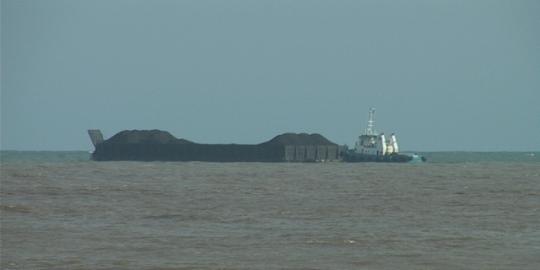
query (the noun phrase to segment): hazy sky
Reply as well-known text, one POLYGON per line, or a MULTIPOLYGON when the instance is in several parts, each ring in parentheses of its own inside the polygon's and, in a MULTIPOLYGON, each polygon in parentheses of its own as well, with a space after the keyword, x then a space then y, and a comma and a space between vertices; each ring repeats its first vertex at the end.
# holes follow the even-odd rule
POLYGON ((205 143, 258 143, 284 132, 318 132, 337 143, 351 145, 365 126, 369 107, 375 107, 378 131, 397 133, 403 150, 540 150, 540 1, 449 0, 253 1, 176 1, 98 0, 78 1, 1 0, 1 149, 28 150, 93 150, 86 132, 87 128, 100 128, 107 138, 124 129, 164 129, 179 137, 205 143))

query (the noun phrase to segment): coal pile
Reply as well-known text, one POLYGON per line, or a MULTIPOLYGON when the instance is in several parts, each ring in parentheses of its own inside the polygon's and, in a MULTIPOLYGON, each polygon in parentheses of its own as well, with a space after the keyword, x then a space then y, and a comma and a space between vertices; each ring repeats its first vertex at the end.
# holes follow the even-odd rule
POLYGON ((268 142, 262 143, 265 144, 291 145, 337 145, 330 141, 323 136, 319 134, 313 133, 315 134, 299 133, 300 134, 294 133, 287 133, 276 136, 268 142))
POLYGON ((184 139, 179 139, 175 137, 167 131, 155 130, 123 130, 104 142, 111 144, 180 144, 193 143, 189 141, 184 139))
POLYGON ((93 160, 128 160, 151 161, 198 161, 221 162, 258 162, 309 161, 337 159, 337 145, 328 140, 319 134, 311 134, 303 133, 299 134, 287 133, 277 136, 269 141, 259 144, 201 144, 177 138, 166 131, 156 130, 126 130, 118 133, 107 140, 95 145, 96 149, 92 155, 93 160))

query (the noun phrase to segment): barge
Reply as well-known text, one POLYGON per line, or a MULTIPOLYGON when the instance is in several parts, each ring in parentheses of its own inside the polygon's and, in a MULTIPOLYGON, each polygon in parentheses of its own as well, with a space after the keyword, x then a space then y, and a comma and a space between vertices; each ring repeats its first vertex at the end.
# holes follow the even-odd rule
POLYGON ((123 130, 105 141, 100 130, 96 129, 87 130, 95 149, 91 154, 91 159, 97 161, 195 161, 218 162, 322 162, 333 161, 356 162, 422 162, 426 159, 416 154, 400 154, 396 135, 391 134, 388 140, 383 133, 377 133, 374 126, 374 109, 370 109, 368 124, 363 135, 359 136, 354 149, 350 150, 345 146, 339 146, 319 134, 295 133, 287 133, 279 135, 268 141, 258 144, 203 144, 177 138, 168 132, 159 130, 123 130))

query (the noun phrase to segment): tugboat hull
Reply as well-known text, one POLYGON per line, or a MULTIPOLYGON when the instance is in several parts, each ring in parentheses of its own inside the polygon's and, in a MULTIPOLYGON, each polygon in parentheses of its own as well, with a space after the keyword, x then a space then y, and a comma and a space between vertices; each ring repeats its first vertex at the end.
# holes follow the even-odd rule
POLYGON ((411 155, 403 154, 396 154, 396 153, 388 155, 381 155, 377 156, 373 155, 368 155, 356 153, 353 151, 349 151, 343 155, 343 161, 346 162, 387 162, 396 163, 419 162, 424 162, 426 161, 425 157, 415 154, 411 155))

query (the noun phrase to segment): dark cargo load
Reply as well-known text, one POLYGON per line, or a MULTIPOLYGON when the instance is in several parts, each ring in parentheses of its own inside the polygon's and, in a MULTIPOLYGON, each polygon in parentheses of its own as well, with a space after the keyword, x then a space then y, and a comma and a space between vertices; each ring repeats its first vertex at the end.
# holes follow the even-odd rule
MULTIPOLYGON (((126 130, 118 133, 107 140, 102 141, 93 139, 96 143, 92 159, 97 161, 116 160, 157 161, 198 161, 221 162, 306 162, 329 161, 338 160, 338 145, 328 140, 319 134, 296 133, 287 133, 279 135, 264 143, 254 145, 242 144, 201 144, 182 139, 178 139, 168 132, 159 130, 126 130)), ((98 129, 88 133, 94 138, 102 136, 98 129)))

